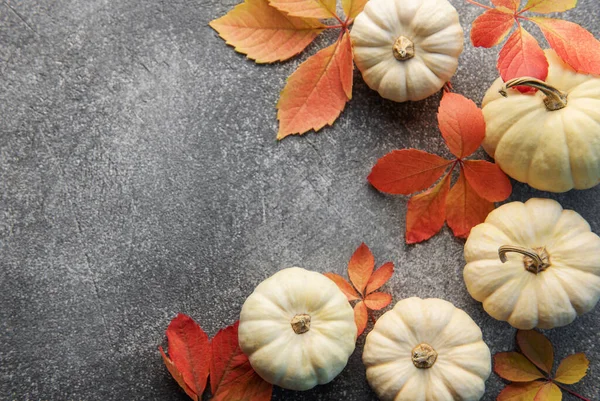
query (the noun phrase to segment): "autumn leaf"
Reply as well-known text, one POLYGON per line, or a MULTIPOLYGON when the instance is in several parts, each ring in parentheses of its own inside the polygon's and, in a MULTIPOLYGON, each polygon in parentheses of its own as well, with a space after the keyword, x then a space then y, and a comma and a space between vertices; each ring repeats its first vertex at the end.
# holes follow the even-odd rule
POLYGON ((550 13, 563 12, 573 8, 577 5, 577 0, 528 0, 524 8, 524 10, 540 13, 550 13))
POLYGON ((270 5, 290 16, 324 19, 335 17, 336 1, 334 0, 269 0, 270 5))
POLYGON ((302 134, 312 129, 318 131, 326 125, 332 125, 345 107, 347 101, 351 99, 353 74, 352 48, 348 31, 334 44, 321 50, 303 63, 298 68, 289 78, 286 85, 281 93, 277 107, 278 111, 277 116, 280 122, 277 138, 281 139, 291 134, 302 134))
POLYGON ((325 26, 317 20, 289 16, 270 6, 268 0, 245 0, 245 2, 238 5, 226 15, 210 22, 210 26, 217 31, 222 38, 237 51, 244 54, 258 63, 270 63, 286 60, 300 53, 321 33, 325 26))
POLYGON ((368 323, 369 313, 369 309, 374 310, 379 310, 385 308, 391 303, 392 299, 391 295, 383 292, 377 292, 392 276, 394 269, 393 263, 387 262, 379 268, 374 271, 375 261, 371 251, 366 244, 362 243, 353 254, 348 265, 348 274, 351 284, 338 274, 332 273, 325 273, 325 276, 331 279, 347 297, 349 301, 359 300, 354 306, 355 320, 357 327, 357 337, 363 333, 368 323))
POLYGON ((195 321, 188 316, 183 314, 178 314, 171 322, 168 327, 166 333, 168 341, 168 347, 169 357, 167 357, 162 348, 158 348, 169 371, 190 398, 197 400, 200 398, 206 387, 211 360, 211 349, 209 340, 206 334, 195 321))
POLYGON ((503 7, 509 10, 509 11, 516 12, 520 4, 520 0, 492 0, 492 4, 497 7, 503 7))
POLYGON ((522 353, 535 365, 544 372, 550 374, 552 370, 554 357, 554 351, 551 342, 542 334, 534 330, 519 330, 516 337, 517 343, 522 353))
POLYGON ((573 384, 579 382, 586 375, 589 365, 589 361, 582 352, 577 354, 571 355, 562 360, 558 368, 555 376, 555 380, 564 384, 573 384))
POLYGON ((346 16, 347 20, 353 19, 360 14, 363 10, 368 0, 342 0, 342 4, 343 10, 346 16))
POLYGON ((499 54, 497 66, 502 78, 505 82, 513 78, 527 76, 545 80, 548 74, 548 62, 543 51, 534 37, 522 27, 519 27, 509 38, 499 54))
POLYGON ((534 401, 562 401, 562 393, 559 387, 557 387, 554 383, 548 382, 543 385, 535 396, 534 401))
POLYGON ((442 98, 438 112, 438 122, 441 133, 447 146, 456 159, 450 160, 422 151, 413 149, 395 150, 380 158, 371 170, 367 180, 379 191, 387 193, 408 195, 423 190, 427 191, 410 198, 407 209, 405 241, 410 244, 427 240, 437 233, 446 221, 456 237, 466 237, 474 226, 484 221, 488 214, 494 207, 493 203, 507 199, 512 190, 510 179, 494 164, 486 161, 466 160, 481 144, 485 136, 485 122, 481 110, 470 100, 458 94, 446 92, 442 98), (459 176, 454 186, 450 188, 452 173, 458 166, 459 176), (428 188, 441 178, 433 188, 428 188))
POLYGON ((513 15, 497 9, 489 9, 474 20, 471 32, 471 41, 474 46, 488 48, 498 45, 508 34, 515 23, 513 15))
POLYGON ((498 396, 496 400, 499 401, 533 401, 535 397, 540 390, 544 383, 540 381, 533 381, 535 382, 523 383, 515 383, 511 384, 504 388, 498 396))
POLYGON ((542 378, 544 377, 540 371, 523 355, 517 352, 502 352, 504 353, 499 353, 494 356, 494 371, 501 377, 507 380, 515 382, 527 382, 542 378))
POLYGON ((238 343, 238 331, 239 321, 235 324, 219 331, 212 341, 211 386, 213 396, 211 400, 220 401, 238 401, 242 400, 255 401, 267 401, 271 400, 273 386, 261 378, 252 368, 248 359, 241 350, 238 343))

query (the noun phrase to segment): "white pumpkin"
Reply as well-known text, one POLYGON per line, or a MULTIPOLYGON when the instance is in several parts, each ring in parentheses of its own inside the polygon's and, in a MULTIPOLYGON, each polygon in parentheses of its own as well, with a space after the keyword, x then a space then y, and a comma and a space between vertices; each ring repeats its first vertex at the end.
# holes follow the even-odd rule
POLYGON ((600 182, 600 78, 577 73, 560 59, 554 50, 545 50, 549 65, 549 72, 545 83, 531 78, 514 79, 505 84, 500 77, 492 85, 483 99, 482 108, 486 124, 486 135, 483 145, 485 150, 508 175, 537 189, 554 192, 591 188, 600 182), (519 85, 527 85, 540 89, 535 93, 523 93, 511 88, 519 85))
POLYGON ((554 200, 533 198, 524 203, 516 202, 505 204, 490 213, 485 221, 472 229, 465 246, 464 253, 467 264, 464 270, 464 279, 469 293, 477 300, 483 303, 483 307, 492 317, 509 323, 518 329, 531 329, 536 327, 546 329, 567 325, 579 315, 590 311, 600 299, 600 237, 591 232, 589 224, 576 212, 562 209, 561 205, 554 200))
POLYGON ((449 302, 439 299, 408 298, 400 301, 389 311, 380 317, 372 330, 368 335, 364 346, 363 361, 366 366, 367 380, 382 401, 475 401, 480 399, 485 391, 485 381, 491 373, 491 355, 489 349, 482 339, 482 332, 475 322, 463 311, 455 307, 449 302))
POLYGON ((241 349, 247 355, 254 370, 266 381, 284 388, 295 390, 307 390, 317 385, 330 382, 342 371, 355 347, 357 332, 353 310, 346 297, 333 281, 321 274, 296 267, 292 267, 278 272, 258 285, 255 290, 246 300, 241 311, 238 335, 241 349))
POLYGON ((463 49, 463 31, 460 25, 457 10, 446 0, 370 0, 355 20, 351 33, 354 52, 354 60, 368 86, 377 91, 382 97, 399 102, 421 100, 439 91, 443 86, 455 74, 458 64, 458 58, 463 49))

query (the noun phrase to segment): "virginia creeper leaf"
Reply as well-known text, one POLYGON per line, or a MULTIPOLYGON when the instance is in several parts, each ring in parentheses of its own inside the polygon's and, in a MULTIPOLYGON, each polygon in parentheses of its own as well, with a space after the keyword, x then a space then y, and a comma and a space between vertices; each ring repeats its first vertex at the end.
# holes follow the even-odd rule
POLYGON ((189 397, 193 400, 198 401, 199 398, 197 394, 186 384, 182 374, 177 368, 171 359, 170 360, 163 350, 162 346, 159 346, 159 350, 162 356, 165 365, 172 376, 189 397))
POLYGON ((527 4, 525 5, 524 10, 530 11, 538 13, 546 13, 563 12, 573 8, 577 5, 577 0, 528 0, 527 4))
POLYGON ((236 51, 244 54, 258 63, 269 63, 286 60, 300 53, 323 31, 324 25, 317 20, 289 16, 270 6, 268 0, 245 0, 245 2, 238 5, 223 17, 211 21, 209 25, 218 32, 228 45, 234 46, 236 51))
POLYGON ((356 17, 360 12, 362 12, 368 0, 342 0, 342 5, 345 15, 347 19, 352 19, 356 17))
POLYGON ((442 97, 438 111, 438 120, 439 128, 446 143, 451 152, 458 158, 463 158, 472 154, 481 144, 485 136, 485 123, 482 111, 476 106, 474 102, 457 93, 446 92, 442 97))
POLYGON ((347 282, 344 278, 337 274, 333 273, 325 273, 324 275, 333 281, 338 287, 346 296, 349 301, 360 299, 358 294, 351 284, 347 282))
POLYGON ((365 297, 364 302, 367 308, 374 310, 378 310, 382 309, 386 307, 390 304, 392 300, 392 296, 387 293, 377 292, 373 292, 365 297))
POLYGON ((497 202, 502 201, 508 198, 512 191, 512 185, 509 179, 506 175, 496 164, 481 160, 465 160, 463 163, 463 170, 468 183, 479 196, 491 202, 497 202))
MULTIPOLYGON (((193 319, 186 315, 180 313, 171 321, 166 331, 168 342, 168 349, 170 360, 183 379, 185 383, 192 393, 200 397, 205 390, 209 372, 211 357, 211 352, 210 343, 207 335, 193 319)), ((188 395, 193 398, 188 391, 186 387, 182 386, 188 395)), ((165 361, 168 369, 172 373, 169 364, 165 361)), ((177 376, 173 375, 174 378, 181 384, 177 376)))
POLYGON ((519 6, 520 2, 520 0, 492 0, 492 3, 497 7, 504 7, 514 12, 516 12, 519 6))
POLYGON ((241 350, 238 343, 238 331, 239 321, 235 324, 219 331, 212 341, 211 388, 214 397, 210 400, 221 401, 237 401, 241 400, 254 401, 267 401, 271 400, 273 386, 262 379, 252 368, 248 359, 241 350))
POLYGON ((450 186, 450 175, 448 174, 435 186, 427 191, 418 195, 414 196, 409 200, 406 218, 406 228, 405 241, 410 244, 421 242, 430 238, 438 232, 439 232, 443 225, 445 220, 446 201, 450 186))
POLYGON ((504 352, 498 353, 494 356, 494 370, 498 375, 507 380, 515 382, 527 382, 542 378, 544 377, 540 371, 526 358, 521 354, 517 352, 504 352))
POLYGON ((497 9, 491 9, 486 11, 475 19, 472 25, 471 34, 470 32, 472 44, 477 47, 489 48, 498 45, 508 34, 515 22, 514 19, 514 15, 502 11, 497 9))
POLYGON ((361 295, 364 295, 364 291, 369 280, 373 272, 374 266, 375 264, 374 257, 367 245, 362 243, 353 254, 348 265, 348 274, 351 282, 361 295))
POLYGON ((335 15, 336 4, 335 0, 269 0, 270 5, 290 16, 313 18, 320 18, 324 19, 334 17, 335 15))
POLYGON ((517 339, 517 343, 523 354, 535 365, 543 371, 549 374, 552 370, 554 357, 554 351, 551 342, 542 334, 534 330, 518 330, 516 338, 517 339))
POLYGON ((562 401, 562 393, 559 387, 557 387, 554 383, 548 382, 542 386, 539 390, 534 399, 534 401, 562 401))
POLYGON ((446 215, 448 226, 452 229, 454 236, 463 238, 467 237, 471 230, 474 226, 483 222, 487 216, 494 208, 494 204, 479 196, 472 188, 466 180, 462 168, 458 180, 449 192, 446 203, 446 215))
POLYGON ((380 158, 374 166, 368 178, 369 182, 377 189, 382 192, 393 194, 402 194, 406 195, 427 189, 439 179, 447 168, 452 162, 441 157, 422 151, 414 149, 403 149, 393 151, 380 158))
POLYGON ((589 361, 583 353, 576 353, 578 354, 571 355, 563 359, 559 365, 554 380, 564 384, 573 384, 578 382, 586 375, 589 365, 589 361))
POLYGON ((281 139, 292 134, 302 134, 312 129, 318 131, 326 125, 332 125, 338 117, 348 101, 352 96, 353 63, 352 56, 352 49, 349 35, 347 31, 335 44, 321 50, 301 64, 298 68, 288 79, 277 104, 278 112, 277 116, 280 122, 277 138, 281 139))
POLYGON ((588 31, 577 24, 567 21, 556 19, 541 17, 534 17, 529 18, 538 25, 550 45, 562 59, 576 71, 580 73, 600 75, 600 42, 588 31))
POLYGON ((365 294, 369 294, 377 290, 382 286, 392 277, 394 270, 394 264, 391 262, 387 262, 376 270, 371 276, 368 282, 366 287, 365 294))
POLYGON ((533 401, 536 395, 544 384, 544 382, 540 381, 533 381, 535 382, 523 383, 513 383, 504 388, 502 392, 498 396, 496 400, 499 401, 533 401))
POLYGON ((359 301, 354 307, 354 313, 355 321, 357 328, 357 338, 363 333, 366 328, 368 320, 368 311, 364 301, 359 301))
MULTIPOLYGON (((499 54, 497 66, 502 78, 505 82, 511 79, 519 77, 528 76, 544 80, 546 79, 548 72, 548 63, 543 51, 534 37, 522 27, 518 27, 506 42, 499 54)), ((523 91, 530 91, 530 89, 519 87, 523 91)))

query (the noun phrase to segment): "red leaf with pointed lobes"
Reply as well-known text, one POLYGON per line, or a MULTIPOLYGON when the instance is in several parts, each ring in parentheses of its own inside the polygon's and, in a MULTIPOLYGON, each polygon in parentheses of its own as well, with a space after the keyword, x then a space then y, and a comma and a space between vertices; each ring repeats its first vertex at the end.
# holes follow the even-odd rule
POLYGON ((422 151, 414 149, 403 149, 401 150, 395 150, 385 155, 377 161, 368 177, 368 181, 377 189, 382 192, 393 194, 402 194, 406 195, 427 189, 441 177, 452 162, 441 157, 422 151))
MULTIPOLYGON (((527 76, 545 80, 548 74, 548 62, 543 51, 535 38, 522 27, 518 27, 515 31, 509 38, 500 52, 497 67, 504 82, 514 78, 527 76)), ((520 91, 525 92, 532 91, 532 88, 524 87, 517 87, 520 91)))
POLYGON ((337 274, 333 273, 324 273, 324 275, 334 282, 338 287, 346 296, 349 301, 360 299, 359 295, 350 283, 349 283, 341 276, 337 274))
POLYGON ((368 282, 366 287, 365 294, 369 294, 377 290, 382 286, 392 277, 394 270, 394 264, 391 262, 387 262, 376 270, 371 276, 368 282))
POLYGON ((271 400, 273 386, 262 379, 252 368, 248 359, 240 349, 238 341, 239 320, 233 325, 219 331, 212 341, 211 388, 213 396, 210 400, 221 401, 267 401, 271 400))
POLYGON ((369 248, 363 242, 353 254, 348 265, 348 274, 351 282, 361 295, 364 295, 364 291, 369 280, 373 272, 374 266, 375 264, 374 257, 369 248))
POLYGON ((543 371, 550 374, 552 370, 554 357, 554 351, 551 342, 542 334, 534 330, 518 330, 516 337, 517 343, 523 354, 534 364, 543 371))
POLYGON ((478 108, 474 102, 457 93, 446 92, 442 97, 438 111, 438 118, 439 128, 446 143, 452 153, 458 158, 463 158, 472 154, 482 143, 485 136, 485 122, 482 111, 478 108))
POLYGON ((466 238, 474 226, 483 222, 487 216, 494 208, 494 204, 479 196, 466 181, 462 168, 458 180, 449 192, 446 203, 446 214, 447 222, 456 237, 466 238))
POLYGON ((523 383, 513 383, 507 386, 497 397, 496 401, 533 401, 536 395, 545 382, 541 381, 533 381, 535 382, 523 383))
POLYGON ((172 376, 177 382, 180 386, 191 399, 195 401, 198 401, 199 399, 198 395, 186 384, 182 374, 177 368, 171 359, 170 360, 163 350, 162 346, 159 346, 159 350, 162 356, 165 365, 172 376))
POLYGON ((366 296, 364 302, 367 308, 374 310, 378 310, 382 309, 386 307, 391 303, 392 299, 391 295, 387 293, 378 292, 374 292, 366 296))
POLYGON ((281 139, 291 134, 302 134, 312 129, 318 131, 326 125, 332 125, 345 107, 346 103, 352 96, 353 65, 352 50, 349 34, 347 32, 334 44, 321 50, 301 64, 298 68, 288 79, 286 85, 281 93, 277 106, 278 111, 277 116, 280 122, 277 138, 281 139))
POLYGON ((538 25, 550 45, 562 59, 576 71, 585 74, 589 74, 600 75, 600 42, 588 31, 577 24, 563 20, 540 17, 529 18, 538 25))
POLYGON ((481 197, 491 202, 499 202, 508 198, 512 191, 512 186, 510 180, 506 175, 496 164, 481 160, 465 160, 463 163, 463 170, 467 181, 476 193, 481 197))
POLYGON ((429 190, 421 194, 414 196, 409 200, 406 218, 406 228, 405 241, 410 244, 421 242, 430 238, 438 232, 439 232, 443 225, 445 220, 446 201, 450 186, 450 175, 448 174, 435 186, 429 190))
POLYGON ((497 7, 504 7, 514 12, 516 12, 517 11, 520 4, 520 0, 492 0, 492 3, 497 7))
POLYGON ((290 16, 323 19, 335 17, 335 12, 336 4, 335 0, 269 0, 270 5, 290 16))
POLYGON ((539 13, 546 13, 563 12, 573 8, 577 5, 577 0, 528 0, 527 4, 525 5, 524 10, 539 13))
POLYGON ((472 44, 477 47, 489 48, 497 45, 507 36, 515 22, 514 15, 506 13, 497 9, 492 9, 485 12, 474 20, 470 34, 472 43, 472 44))
POLYGON ((355 323, 357 327, 357 338, 363 333, 366 328, 368 320, 368 310, 366 306, 364 301, 359 301, 354 307, 355 323))

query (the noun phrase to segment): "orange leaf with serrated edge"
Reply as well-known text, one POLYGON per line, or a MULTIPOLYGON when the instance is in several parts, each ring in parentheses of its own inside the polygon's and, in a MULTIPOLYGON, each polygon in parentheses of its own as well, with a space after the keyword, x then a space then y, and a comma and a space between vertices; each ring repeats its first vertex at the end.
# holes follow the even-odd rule
POLYGON ((534 330, 518 330, 516 337, 517 343, 521 351, 530 361, 544 372, 549 373, 552 371, 554 356, 554 351, 551 342, 542 334, 534 330))
POLYGON ((207 382, 211 360, 211 352, 210 343, 207 335, 193 319, 184 314, 178 314, 170 323, 166 331, 168 342, 168 346, 169 360, 172 362, 170 366, 164 356, 165 363, 171 374, 174 367, 180 374, 180 376, 172 375, 181 385, 180 379, 183 379, 186 386, 182 386, 188 395, 194 399, 190 392, 200 398, 204 390, 207 382))
POLYGON ((389 293, 375 292, 366 296, 364 300, 365 305, 370 309, 375 310, 379 310, 384 308, 390 304, 392 300, 392 296, 389 293))
POLYGON ((536 395, 540 389, 545 383, 541 381, 534 381, 536 382, 524 383, 514 383, 507 386, 498 396, 496 400, 499 401, 533 401, 536 395))
POLYGON ((520 2, 520 0, 492 0, 492 3, 497 7, 504 7, 514 12, 516 12, 519 6, 520 2))
POLYGON ((438 120, 439 128, 446 143, 451 152, 458 158, 463 158, 472 154, 481 144, 485 136, 485 122, 482 111, 477 106, 474 102, 461 95, 449 92, 446 92, 442 97, 438 111, 438 120))
POLYGON ((172 376, 189 397, 193 400, 198 401, 199 398, 197 394, 186 384, 182 374, 177 368, 170 358, 168 358, 163 349, 160 345, 159 350, 161 354, 165 365, 172 376))
POLYGON ((578 354, 571 355, 563 359, 559 365, 554 380, 564 384, 573 384, 578 382, 586 375, 589 365, 589 361, 583 353, 576 353, 578 354))
POLYGON ((441 230, 445 220, 446 199, 450 188, 450 175, 446 175, 438 184, 429 190, 421 194, 414 196, 409 200, 406 217, 406 228, 405 239, 408 244, 417 243, 428 239, 441 230))
POLYGON ((303 63, 298 68, 288 79, 285 87, 281 93, 277 106, 278 110, 277 116, 280 122, 277 138, 281 139, 291 134, 302 134, 312 129, 318 131, 326 125, 332 125, 338 117, 351 97, 352 89, 353 70, 352 49, 349 35, 347 31, 335 44, 321 50, 303 63))
POLYGON ((376 270, 371 276, 367 284, 365 292, 367 295, 377 290, 382 286, 392 277, 394 270, 394 264, 391 262, 387 262, 376 270))
POLYGON ((342 0, 342 6, 347 19, 352 19, 362 12, 368 0, 342 0))
POLYGON ((528 0, 523 10, 539 13, 546 13, 563 12, 573 8, 577 5, 577 0, 528 0))
POLYGON ((334 282, 338 287, 346 296, 349 301, 360 299, 358 294, 351 284, 347 282, 344 278, 337 274, 333 273, 324 273, 324 275, 334 282))
POLYGON ((446 203, 446 215, 448 226, 452 229, 454 236, 463 238, 467 237, 471 230, 474 226, 483 222, 487 216, 494 208, 494 204, 479 196, 472 188, 466 180, 462 168, 458 180, 449 192, 446 203))
POLYGON ((472 43, 472 44, 477 47, 489 48, 497 45, 507 36, 515 22, 513 13, 512 15, 497 9, 492 9, 485 12, 474 20, 470 34, 472 43))
POLYGON ((577 24, 563 20, 540 17, 529 18, 538 25, 550 45, 562 59, 576 71, 580 73, 600 75, 600 41, 595 38, 591 33, 577 24))
POLYGON ((496 164, 481 160, 465 160, 463 163, 463 170, 467 181, 476 193, 481 197, 491 202, 497 202, 502 201, 508 198, 512 191, 512 185, 509 179, 506 175, 496 164))
POLYGON ((363 242, 354 253, 351 258, 348 265, 348 274, 351 282, 361 295, 364 295, 364 291, 369 280, 373 272, 374 266, 375 264, 374 257, 369 248, 363 242))
POLYGON ((494 371, 503 378, 515 382, 527 382, 539 379, 544 378, 543 374, 524 356, 517 352, 504 352, 494 355, 494 371))
POLYGON ((424 190, 428 188, 438 180, 452 162, 439 156, 415 149, 403 149, 401 150, 395 150, 387 154, 378 160, 367 179, 375 188, 382 192, 393 194, 402 194, 406 195, 418 191, 424 190))
POLYGON ((213 396, 210 400, 221 401, 237 401, 241 400, 252 401, 267 401, 271 400, 273 386, 261 378, 252 368, 248 359, 240 349, 238 341, 239 320, 233 325, 219 331, 212 341, 211 388, 213 396))
POLYGON ((288 16, 269 5, 268 0, 247 0, 243 3, 238 5, 226 15, 209 23, 229 45, 234 46, 236 51, 244 54, 258 63, 269 63, 286 60, 300 53, 321 33, 325 26, 317 20, 288 16))
POLYGON ((368 320, 368 311, 364 301, 359 301, 354 307, 354 311, 355 323, 357 327, 357 338, 363 333, 366 328, 368 320))
POLYGON ((534 401, 562 401, 562 393, 559 387, 553 383, 548 382, 542 386, 539 390, 534 399, 534 401))
POLYGON ((335 0, 269 0, 270 5, 290 16, 313 18, 319 18, 324 19, 334 17, 335 15, 336 4, 335 0))
MULTIPOLYGON (((546 79, 548 72, 548 62, 543 51, 534 37, 522 27, 518 27, 515 31, 509 38, 500 52, 497 67, 502 78, 505 82, 511 79, 519 77, 528 76, 544 80, 546 79)), ((531 88, 523 87, 517 88, 523 92, 532 90, 531 88)))

